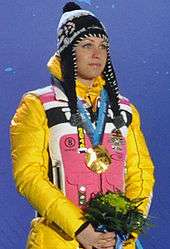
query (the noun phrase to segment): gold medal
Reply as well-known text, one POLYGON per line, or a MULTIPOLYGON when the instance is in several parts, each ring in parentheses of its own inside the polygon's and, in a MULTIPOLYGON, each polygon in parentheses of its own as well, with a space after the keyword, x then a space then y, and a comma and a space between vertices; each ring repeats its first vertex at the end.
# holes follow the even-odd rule
POLYGON ((98 145, 93 148, 89 148, 87 151, 86 156, 87 165, 90 169, 96 173, 102 173, 106 171, 111 163, 111 157, 106 149, 102 145, 98 145))

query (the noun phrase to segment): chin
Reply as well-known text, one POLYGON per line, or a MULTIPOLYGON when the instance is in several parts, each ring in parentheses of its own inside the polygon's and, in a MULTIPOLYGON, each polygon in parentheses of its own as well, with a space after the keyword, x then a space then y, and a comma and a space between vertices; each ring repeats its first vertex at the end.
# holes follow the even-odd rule
POLYGON ((94 71, 90 74, 89 72, 88 76, 89 74, 89 78, 95 79, 96 78, 102 74, 102 71, 100 70, 96 71, 98 70, 94 71))
POLYGON ((86 77, 83 78, 90 81, 96 80, 95 79, 100 76, 100 74, 95 74, 97 75, 89 75, 86 77))
POLYGON ((81 74, 79 74, 79 77, 83 79, 91 81, 96 79, 97 77, 101 76, 103 71, 101 70, 89 70, 85 72, 84 72, 81 74))

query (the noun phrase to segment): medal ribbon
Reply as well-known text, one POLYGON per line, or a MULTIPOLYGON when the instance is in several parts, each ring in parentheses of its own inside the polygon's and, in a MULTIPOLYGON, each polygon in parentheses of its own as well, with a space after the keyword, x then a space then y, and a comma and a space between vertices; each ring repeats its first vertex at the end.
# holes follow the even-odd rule
MULTIPOLYGON (((121 238, 121 236, 117 235, 116 245, 115 249, 123 249, 123 243, 125 239, 121 238)), ((136 242, 135 246, 136 244, 136 249, 143 249, 143 248, 139 240, 137 238, 136 242)))
POLYGON ((116 236, 116 244, 115 249, 123 249, 123 242, 127 240, 129 238, 127 236, 122 234, 123 233, 118 232, 116 236))
POLYGON ((104 89, 101 94, 100 108, 99 108, 97 120, 96 124, 96 128, 94 128, 93 123, 92 123, 90 118, 89 117, 86 109, 83 104, 83 101, 79 99, 78 98, 77 105, 77 106, 81 115, 83 123, 83 128, 85 129, 91 140, 92 145, 95 146, 99 145, 101 141, 103 133, 105 122, 106 113, 107 109, 108 101, 108 95, 105 89, 104 89))

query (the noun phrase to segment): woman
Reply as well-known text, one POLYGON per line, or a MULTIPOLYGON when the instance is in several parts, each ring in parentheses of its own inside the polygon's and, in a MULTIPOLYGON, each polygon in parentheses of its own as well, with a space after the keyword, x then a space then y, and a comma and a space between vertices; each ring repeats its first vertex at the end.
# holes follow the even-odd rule
MULTIPOLYGON (((151 200, 154 181, 153 166, 140 127, 140 120, 137 110, 128 100, 119 94, 116 78, 110 58, 108 37, 104 26, 91 12, 83 10, 77 5, 71 2, 64 7, 62 16, 58 26, 58 52, 49 60, 48 67, 52 77, 52 86, 27 93, 23 98, 19 107, 12 121, 11 129, 12 154, 14 166, 14 177, 18 191, 24 196, 38 212, 38 217, 33 220, 27 244, 27 249, 36 249, 40 248, 49 249, 55 248, 70 249, 84 248, 89 249, 93 247, 99 249, 103 248, 110 249, 115 246, 115 233, 104 233, 96 232, 90 224, 86 222, 82 208, 83 204, 89 199, 92 193, 112 191, 119 188, 130 199, 140 197, 145 199, 140 208, 145 216, 148 212, 151 200)), ((133 232, 131 236, 124 244, 124 249, 134 249, 137 235, 133 232)))

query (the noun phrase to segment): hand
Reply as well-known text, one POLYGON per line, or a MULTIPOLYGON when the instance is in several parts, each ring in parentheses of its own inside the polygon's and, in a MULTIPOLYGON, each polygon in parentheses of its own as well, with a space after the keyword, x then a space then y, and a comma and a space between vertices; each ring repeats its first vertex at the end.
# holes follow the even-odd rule
POLYGON ((105 232, 107 233, 95 232, 95 231, 91 224, 90 224, 76 236, 77 241, 86 249, 91 249, 94 247, 97 249, 113 249, 116 243, 115 238, 115 233, 113 232, 105 232))

